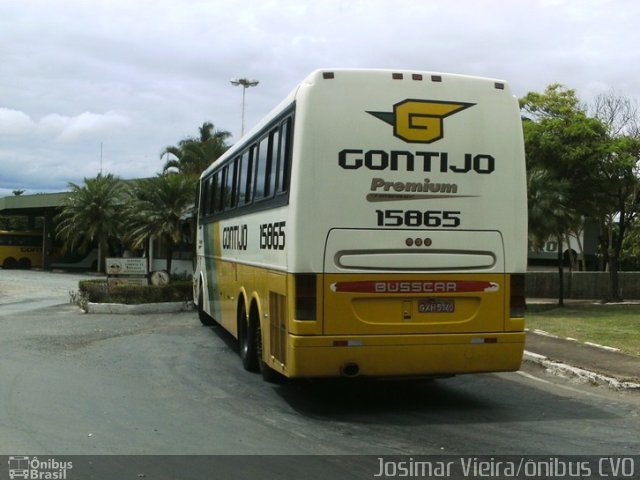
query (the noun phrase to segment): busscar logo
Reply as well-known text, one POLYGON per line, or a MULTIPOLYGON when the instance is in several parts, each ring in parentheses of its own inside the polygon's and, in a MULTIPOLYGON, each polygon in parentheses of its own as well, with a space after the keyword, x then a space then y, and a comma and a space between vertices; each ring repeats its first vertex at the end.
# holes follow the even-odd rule
POLYGON ((474 103, 427 100, 407 99, 393 105, 393 112, 384 112, 366 111, 371 115, 393 126, 393 132, 395 136, 409 143, 432 143, 444 137, 443 119, 475 105, 474 103))

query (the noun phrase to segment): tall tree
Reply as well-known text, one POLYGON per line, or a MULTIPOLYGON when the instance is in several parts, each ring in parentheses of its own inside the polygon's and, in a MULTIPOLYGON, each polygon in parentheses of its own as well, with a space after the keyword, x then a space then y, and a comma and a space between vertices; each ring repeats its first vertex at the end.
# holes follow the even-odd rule
POLYGON ((602 238, 603 252, 609 264, 610 282, 609 298, 614 301, 622 300, 619 281, 620 258, 627 233, 637 217, 640 209, 640 186, 638 162, 640 157, 640 119, 636 103, 630 99, 611 91, 596 97, 593 109, 595 116, 600 119, 605 126, 610 139, 609 148, 603 158, 601 166, 601 175, 605 183, 603 191, 609 210, 602 218, 603 232, 602 238))
POLYGON ((564 306, 563 238, 566 232, 575 227, 580 222, 580 218, 569 202, 570 183, 565 179, 558 179, 542 168, 532 168, 528 174, 528 205, 529 235, 534 247, 539 250, 548 239, 553 238, 558 242, 558 271, 559 279, 558 302, 560 306, 564 306))
POLYGON ((588 116, 585 109, 580 103, 574 91, 556 83, 548 87, 543 94, 532 92, 521 99, 520 103, 525 119, 523 126, 528 169, 539 167, 544 168, 557 179, 570 181, 568 195, 571 203, 578 213, 586 217, 601 209, 602 189, 601 164, 608 147, 608 138, 606 128, 598 119, 588 116))
POLYGON ((162 151, 161 156, 170 155, 172 158, 166 161, 163 170, 163 174, 172 171, 181 173, 193 178, 198 178, 202 172, 215 160, 218 158, 229 148, 225 141, 231 136, 230 132, 222 130, 217 130, 213 124, 209 122, 205 122, 199 129, 199 138, 189 137, 182 140, 175 146, 168 146, 162 151))
POLYGON ((600 121, 587 115, 585 109, 580 103, 574 91, 556 83, 547 87, 544 93, 531 92, 519 100, 523 116, 523 126, 529 183, 530 214, 530 228, 532 232, 556 237, 558 241, 558 264, 560 279, 559 304, 563 301, 563 257, 562 240, 566 234, 576 230, 578 222, 603 210, 601 201, 603 184, 601 173, 601 161, 608 144, 606 130, 600 121), (546 213, 535 215, 536 209, 546 213), (542 222, 543 227, 536 225, 536 221, 542 222), (545 224, 551 225, 546 229, 545 224))
POLYGON ((62 210, 55 219, 58 224, 57 229, 57 236, 65 241, 65 250, 72 250, 77 248, 84 249, 94 245, 98 246, 98 258, 97 271, 101 272, 108 250, 109 240, 117 238, 122 229, 124 204, 123 199, 123 185, 119 178, 109 174, 105 175, 99 174, 94 178, 85 178, 83 186, 70 182, 69 186, 70 192, 64 203, 62 210))
POLYGON ((151 178, 137 181, 130 191, 129 211, 127 229, 128 233, 127 238, 135 248, 143 246, 151 236, 157 236, 165 242, 167 249, 166 270, 171 272, 174 245, 181 241, 185 219, 194 200, 194 184, 193 180, 183 175, 172 173, 167 173, 151 178))

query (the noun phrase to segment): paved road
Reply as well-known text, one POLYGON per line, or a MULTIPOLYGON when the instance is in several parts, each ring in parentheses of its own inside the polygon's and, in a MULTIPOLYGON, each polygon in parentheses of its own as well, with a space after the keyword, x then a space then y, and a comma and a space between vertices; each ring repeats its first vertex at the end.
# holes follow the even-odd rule
POLYGON ((70 302, 69 292, 78 290, 78 282, 84 279, 99 278, 92 274, 86 273, 44 272, 37 270, 5 270, 0 268, 0 315, 7 315, 29 311, 70 302))
POLYGON ((359 454, 386 455, 453 454, 457 455, 536 454, 544 455, 603 454, 640 454, 640 395, 614 392, 587 386, 571 385, 533 370, 518 373, 463 376, 441 381, 347 382, 298 382, 277 386, 263 383, 260 376, 243 371, 232 340, 220 330, 202 327, 193 313, 162 315, 86 315, 68 303, 63 277, 56 277, 61 295, 56 306, 51 294, 29 288, 35 303, 8 301, 7 272, 0 271, 0 291, 4 297, 0 307, 0 454, 359 454), (20 314, 15 310, 18 302, 26 307, 20 314), (36 308, 44 298, 51 306, 36 308))

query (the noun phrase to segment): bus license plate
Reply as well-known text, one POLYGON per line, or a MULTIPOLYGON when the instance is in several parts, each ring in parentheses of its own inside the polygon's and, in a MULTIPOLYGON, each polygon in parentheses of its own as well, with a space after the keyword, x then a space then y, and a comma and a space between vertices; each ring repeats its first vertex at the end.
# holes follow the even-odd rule
POLYGON ((455 310, 455 301, 452 299, 427 299, 425 300, 420 300, 418 303, 418 311, 421 313, 453 313, 455 310))

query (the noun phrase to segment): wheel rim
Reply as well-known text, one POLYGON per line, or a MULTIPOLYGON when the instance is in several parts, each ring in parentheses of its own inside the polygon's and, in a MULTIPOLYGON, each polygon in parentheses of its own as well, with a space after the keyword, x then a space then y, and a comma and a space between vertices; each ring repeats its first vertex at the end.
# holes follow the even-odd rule
POLYGON ((249 344, 248 326, 247 323, 248 321, 246 317, 246 309, 242 305, 240 313, 240 326, 241 332, 240 330, 241 344, 241 354, 244 359, 248 356, 249 344))
POLYGON ((261 333, 260 321, 256 322, 256 355, 258 363, 261 367, 262 363, 262 351, 263 349, 261 333))

